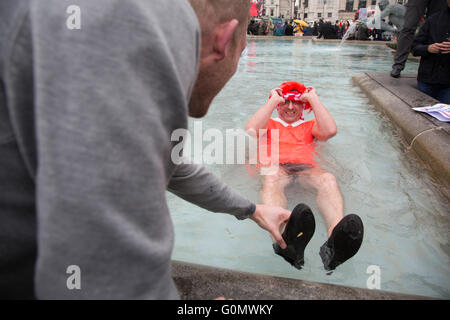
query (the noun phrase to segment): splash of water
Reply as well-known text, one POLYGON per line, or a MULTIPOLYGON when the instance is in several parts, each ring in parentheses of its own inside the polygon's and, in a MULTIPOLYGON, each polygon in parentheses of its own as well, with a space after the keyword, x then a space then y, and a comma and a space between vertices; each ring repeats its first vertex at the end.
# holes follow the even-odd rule
POLYGON ((340 46, 342 46, 347 39, 351 36, 353 36, 356 32, 357 27, 357 23, 354 23, 350 25, 347 31, 344 35, 341 41, 340 46))

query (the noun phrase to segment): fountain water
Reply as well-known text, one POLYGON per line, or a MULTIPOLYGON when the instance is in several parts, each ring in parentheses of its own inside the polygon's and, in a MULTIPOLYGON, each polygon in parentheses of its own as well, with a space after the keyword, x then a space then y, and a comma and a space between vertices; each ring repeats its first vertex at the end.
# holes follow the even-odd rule
POLYGON ((348 29, 344 35, 340 44, 341 47, 344 43, 346 39, 347 40, 350 36, 354 36, 356 34, 357 28, 357 24, 356 22, 352 24, 351 24, 348 29))
POLYGON ((403 26, 406 9, 403 5, 397 4, 390 4, 388 0, 382 0, 376 8, 374 16, 361 20, 357 21, 349 27, 341 42, 341 46, 345 41, 345 40, 354 35, 355 35, 359 24, 364 24, 367 28, 372 29, 378 29, 389 32, 396 33, 400 31, 403 26), (392 23, 392 26, 383 21, 384 17, 388 17, 390 22, 392 23))

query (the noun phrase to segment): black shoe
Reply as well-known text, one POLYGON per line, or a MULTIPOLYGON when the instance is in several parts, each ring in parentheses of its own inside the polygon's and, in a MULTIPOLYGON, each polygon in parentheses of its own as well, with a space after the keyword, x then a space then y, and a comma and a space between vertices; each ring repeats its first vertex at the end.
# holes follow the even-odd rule
POLYGON ((349 214, 342 219, 334 228, 330 237, 322 246, 319 253, 322 259, 322 261, 326 270, 334 270, 339 265, 349 259, 357 253, 362 243, 364 230, 362 221, 359 216, 353 214, 349 214))
POLYGON ((391 74, 390 72, 391 77, 395 78, 399 78, 400 76, 401 70, 399 69, 394 69, 396 68, 392 69, 391 74))
POLYGON ((315 220, 311 210, 306 204, 298 204, 292 212, 289 220, 282 236, 287 245, 287 249, 283 249, 276 243, 273 244, 273 248, 276 254, 280 255, 288 262, 296 268, 300 270, 304 264, 304 251, 306 246, 313 236, 315 229, 315 220))

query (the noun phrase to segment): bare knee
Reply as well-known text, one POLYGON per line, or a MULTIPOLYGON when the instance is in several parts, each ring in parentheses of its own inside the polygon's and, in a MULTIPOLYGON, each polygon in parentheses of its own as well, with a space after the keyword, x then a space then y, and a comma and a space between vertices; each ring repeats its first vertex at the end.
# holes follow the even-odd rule
POLYGON ((319 178, 319 189, 323 189, 324 188, 329 189, 333 189, 337 188, 337 181, 334 175, 328 172, 325 172, 321 174, 319 178))
POLYGON ((283 191, 286 186, 289 182, 289 178, 285 176, 277 175, 269 175, 265 176, 263 187, 263 191, 283 191))

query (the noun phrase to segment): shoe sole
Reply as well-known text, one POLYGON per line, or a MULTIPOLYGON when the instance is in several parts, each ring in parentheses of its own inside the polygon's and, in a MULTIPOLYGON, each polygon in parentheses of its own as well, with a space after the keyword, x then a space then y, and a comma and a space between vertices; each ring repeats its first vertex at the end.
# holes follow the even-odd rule
POLYGON ((290 218, 282 235, 283 238, 287 245, 287 249, 283 249, 275 242, 273 246, 275 253, 281 256, 294 267, 301 270, 304 264, 304 250, 314 234, 315 228, 315 220, 311 210, 306 204, 298 204, 292 212, 290 218))
POLYGON ((360 217, 354 214, 351 214, 346 216, 337 224, 329 238, 320 249, 319 254, 326 270, 334 270, 339 265, 343 263, 355 255, 358 251, 362 243, 364 231, 363 223, 360 217))

